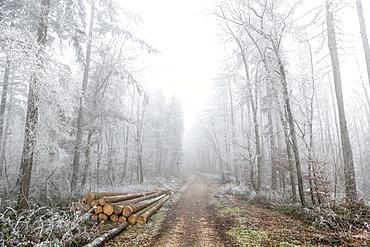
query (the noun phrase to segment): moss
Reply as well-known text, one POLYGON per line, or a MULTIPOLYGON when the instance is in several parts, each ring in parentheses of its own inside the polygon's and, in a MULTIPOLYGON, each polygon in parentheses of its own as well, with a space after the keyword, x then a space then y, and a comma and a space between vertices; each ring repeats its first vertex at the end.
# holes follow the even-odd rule
POLYGON ((260 246, 262 242, 264 242, 268 241, 268 235, 263 231, 261 231, 256 229, 252 229, 244 225, 240 225, 235 227, 234 227, 227 232, 227 234, 231 236, 234 240, 236 242, 242 245, 243 246, 260 246))

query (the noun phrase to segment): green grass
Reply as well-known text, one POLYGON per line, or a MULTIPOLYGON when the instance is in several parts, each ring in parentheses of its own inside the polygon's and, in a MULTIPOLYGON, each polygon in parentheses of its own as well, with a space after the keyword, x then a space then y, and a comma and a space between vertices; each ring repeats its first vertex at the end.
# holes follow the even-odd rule
POLYGON ((240 207, 228 207, 225 202, 218 199, 213 196, 210 202, 215 208, 218 214, 222 217, 231 217, 239 220, 234 220, 234 227, 225 233, 232 237, 233 240, 243 246, 261 246, 261 243, 269 240, 266 232, 256 229, 250 228, 244 223, 247 222, 247 218, 241 217, 240 207))
POLYGON ((227 233, 228 235, 232 237, 234 241, 242 245, 243 246, 261 246, 261 243, 264 242, 268 241, 268 234, 263 231, 262 231, 255 229, 250 228, 245 225, 239 224, 231 228, 227 233))
POLYGON ((257 229, 247 225, 248 219, 249 218, 243 217, 242 212, 239 207, 234 206, 230 207, 228 202, 224 201, 220 198, 212 196, 212 198, 210 201, 211 205, 216 209, 217 213, 220 217, 229 217, 234 219, 234 226, 226 232, 234 241, 244 247, 261 246, 278 246, 283 247, 298 246, 294 244, 271 239, 268 233, 260 229, 257 229))

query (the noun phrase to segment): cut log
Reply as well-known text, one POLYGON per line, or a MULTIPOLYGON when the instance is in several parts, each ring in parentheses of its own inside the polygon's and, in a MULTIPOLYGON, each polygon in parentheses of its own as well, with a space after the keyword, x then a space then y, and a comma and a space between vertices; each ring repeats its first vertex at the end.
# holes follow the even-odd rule
POLYGON ((113 214, 113 206, 111 204, 107 203, 106 203, 103 208, 103 213, 104 213, 109 216, 113 214))
POLYGON ((144 208, 141 210, 130 215, 131 216, 127 218, 127 220, 129 223, 130 224, 136 224, 137 218, 139 216, 149 209, 151 207, 149 206, 145 208, 144 208))
POLYGON ((131 216, 127 218, 128 223, 132 225, 136 224, 136 222, 138 215, 136 214, 131 214, 133 215, 129 215, 131 216))
POLYGON ((103 212, 103 207, 101 206, 97 206, 94 210, 95 213, 98 214, 103 212))
POLYGON ((92 242, 91 243, 84 246, 85 247, 99 247, 103 245, 106 242, 113 237, 117 235, 128 226, 128 223, 126 222, 124 222, 121 224, 116 228, 115 228, 104 234, 100 237, 96 239, 92 242))
POLYGON ((104 205, 107 203, 111 203, 116 202, 123 201, 135 198, 141 197, 152 194, 157 193, 155 192, 146 192, 144 193, 135 193, 122 195, 110 196, 100 197, 99 200, 99 205, 104 205))
POLYGON ((100 205, 98 204, 98 200, 94 200, 90 203, 91 207, 94 207, 100 205))
POLYGON ((106 214, 102 213, 101 212, 98 216, 99 220, 100 221, 104 220, 105 222, 108 218, 108 216, 106 214))
POLYGON ((110 204, 113 205, 113 206, 116 205, 124 206, 138 203, 139 202, 143 201, 160 196, 161 194, 165 193, 164 191, 160 191, 149 195, 133 199, 129 200, 123 201, 112 203, 110 204))
POLYGON ((118 220, 119 222, 123 222, 127 221, 127 218, 123 216, 120 216, 118 220))
POLYGON ((84 205, 84 209, 86 212, 90 210, 91 209, 91 205, 87 203, 84 205))
POLYGON ((130 224, 136 224, 137 220, 137 217, 141 215, 149 209, 154 206, 155 206, 156 203, 160 203, 160 201, 157 202, 149 206, 144 208, 139 211, 132 214, 127 218, 127 220, 129 223, 130 224))
POLYGON ((120 193, 104 192, 89 192, 85 195, 84 200, 85 203, 90 203, 95 199, 99 199, 100 197, 109 196, 122 195, 125 193, 120 193))
POLYGON ((122 211, 124 207, 123 205, 113 205, 113 212, 118 215, 121 215, 122 213, 122 211))
POLYGON ((141 224, 145 224, 150 217, 162 206, 169 197, 169 195, 168 195, 161 200, 156 203, 157 204, 152 205, 149 209, 139 216, 137 218, 137 223, 141 224))
POLYGON ((124 207, 122 213, 123 216, 128 217, 133 213, 138 211, 162 199, 166 195, 161 195, 161 196, 151 199, 136 203, 137 204, 131 204, 124 207))
POLYGON ((118 215, 114 214, 112 214, 109 218, 111 221, 116 222, 118 221, 119 217, 118 215))

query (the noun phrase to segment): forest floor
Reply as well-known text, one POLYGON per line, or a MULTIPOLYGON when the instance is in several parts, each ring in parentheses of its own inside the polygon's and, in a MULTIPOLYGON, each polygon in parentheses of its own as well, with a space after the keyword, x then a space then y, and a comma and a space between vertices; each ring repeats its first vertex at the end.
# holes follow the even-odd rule
POLYGON ((370 233, 363 232, 350 235, 331 231, 327 229, 318 229, 313 226, 282 213, 266 205, 252 203, 237 197, 220 194, 220 189, 223 185, 213 180, 198 177, 189 184, 173 202, 166 205, 144 225, 130 226, 120 234, 104 245, 105 247, 126 246, 144 246, 155 247, 178 246, 206 247, 237 246, 370 246, 370 233))

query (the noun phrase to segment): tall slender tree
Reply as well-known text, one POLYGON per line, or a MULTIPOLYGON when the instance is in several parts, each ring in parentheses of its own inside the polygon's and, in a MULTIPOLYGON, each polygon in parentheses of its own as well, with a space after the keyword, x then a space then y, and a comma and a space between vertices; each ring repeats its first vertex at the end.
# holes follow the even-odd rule
POLYGON ((346 119, 342 88, 341 74, 339 58, 337 48, 336 34, 335 30, 333 8, 333 0, 326 0, 326 16, 327 26, 328 44, 330 52, 332 67, 335 89, 335 93, 337 101, 338 113, 340 129, 341 143, 341 147, 342 151, 344 172, 346 197, 351 202, 357 199, 357 190, 355 172, 352 149, 348 131, 347 121, 346 119))
POLYGON ((79 173, 80 159, 81 147, 83 131, 84 123, 84 109, 86 100, 89 72, 91 57, 91 53, 93 34, 93 27, 95 15, 95 0, 91 1, 90 25, 89 28, 89 40, 87 45, 85 65, 84 68, 83 80, 80 99, 79 104, 78 121, 77 130, 77 134, 74 153, 73 166, 71 184, 71 189, 72 191, 76 190, 79 173))
POLYGON ((29 85, 29 89, 27 113, 26 119, 25 132, 21 164, 20 168, 19 187, 20 189, 18 198, 17 209, 21 210, 23 209, 27 209, 29 205, 28 202, 31 179, 32 168, 34 160, 37 136, 38 112, 38 104, 39 98, 38 85, 40 82, 40 75, 43 69, 43 61, 48 25, 48 19, 50 4, 50 0, 42 0, 39 19, 37 37, 37 42, 38 48, 36 58, 35 71, 32 75, 29 85))
POLYGON ((362 1, 360 0, 356 0, 357 9, 361 35, 363 46, 366 63, 368 78, 369 86, 370 84, 370 49, 369 42, 368 40, 366 27, 364 14, 363 9, 362 1))

